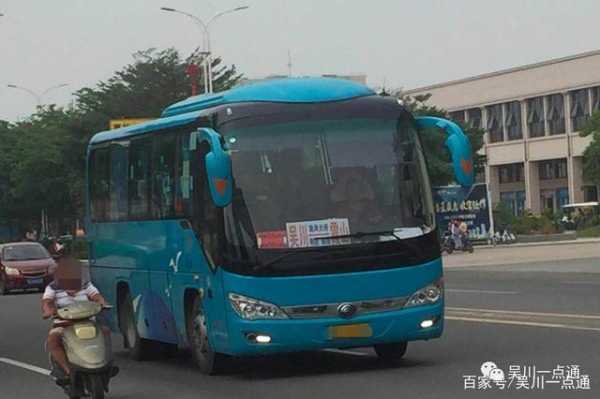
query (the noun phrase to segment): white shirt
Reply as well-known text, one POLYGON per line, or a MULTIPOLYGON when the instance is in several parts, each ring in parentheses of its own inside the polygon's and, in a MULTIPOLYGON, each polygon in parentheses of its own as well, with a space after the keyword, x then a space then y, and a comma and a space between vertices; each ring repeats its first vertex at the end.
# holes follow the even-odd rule
POLYGON ((42 298, 44 300, 53 300, 57 308, 62 308, 73 304, 77 301, 88 301, 95 295, 99 294, 99 290, 91 283, 87 283, 81 290, 75 293, 75 295, 69 295, 65 290, 59 289, 53 289, 53 284, 49 284, 46 288, 42 298))

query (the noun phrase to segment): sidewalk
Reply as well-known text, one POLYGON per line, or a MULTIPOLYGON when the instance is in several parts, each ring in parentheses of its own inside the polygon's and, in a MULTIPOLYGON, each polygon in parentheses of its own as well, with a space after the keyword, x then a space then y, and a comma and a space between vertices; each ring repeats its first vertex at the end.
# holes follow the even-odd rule
POLYGON ((483 248, 493 248, 516 247, 522 247, 541 246, 564 245, 581 244, 592 243, 596 243, 600 244, 600 238, 581 238, 574 240, 553 241, 531 242, 521 243, 517 242, 510 244, 505 244, 503 243, 499 244, 495 247, 489 244, 479 245, 475 247, 476 249, 483 248))
POLYGON ((460 252, 456 252, 451 255, 443 255, 444 268, 501 265, 522 264, 547 261, 568 260, 587 258, 598 258, 598 266, 600 269, 600 239, 595 238, 567 241, 514 244, 505 244, 494 247, 490 245, 480 246, 475 247, 475 252, 471 254, 460 252))

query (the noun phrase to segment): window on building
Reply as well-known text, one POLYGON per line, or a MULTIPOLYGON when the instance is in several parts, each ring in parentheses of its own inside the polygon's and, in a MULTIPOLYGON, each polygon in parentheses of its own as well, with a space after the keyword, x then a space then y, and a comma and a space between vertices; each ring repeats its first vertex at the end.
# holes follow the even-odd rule
POLYGON ((505 124, 507 131, 508 140, 515 140, 522 139, 521 107, 520 101, 514 101, 506 104, 505 124))
POLYGON ((480 108, 473 108, 466 111, 469 125, 475 128, 481 128, 482 126, 482 112, 480 108))
POLYGON ((582 89, 574 91, 570 92, 571 98, 571 113, 572 131, 580 131, 588 120, 590 115, 589 104, 589 100, 588 93, 587 89, 582 89))
POLYGON ((503 165, 499 167, 499 180, 501 184, 509 183, 520 182, 524 181, 524 167, 523 163, 515 163, 513 164, 503 165))
POLYGON ((129 189, 129 215, 130 219, 134 220, 149 219, 151 178, 151 165, 152 143, 151 139, 136 139, 130 143, 129 189))
POLYGON ((583 187, 584 195, 584 202, 599 201, 598 188, 597 186, 588 185, 590 186, 585 186, 583 187))
POLYGON ((529 134, 529 137, 533 138, 537 137, 541 137, 545 135, 545 127, 544 112, 543 97, 535 97, 527 100, 527 122, 529 134))
POLYGON ((514 216, 521 216, 524 214, 525 204, 525 191, 513 191, 509 192, 500 192, 500 201, 506 205, 511 211, 514 216))
POLYGON ((592 112, 594 112, 598 110, 600 110, 600 86, 590 88, 592 100, 592 112))
POLYGON ((465 122, 465 112, 463 111, 454 111, 449 114, 450 118, 451 119, 456 122, 463 123, 465 122))
POLYGON ((103 221, 108 220, 110 205, 110 158, 109 147, 95 149, 91 152, 89 169, 90 173, 89 178, 89 184, 91 208, 91 217, 93 221, 103 221))
POLYGON ((560 159, 556 160, 552 160, 539 162, 538 165, 539 179, 541 180, 562 179, 567 178, 567 163, 566 159, 560 159))
POLYGON ((554 135, 561 134, 565 133, 564 101, 563 95, 561 94, 554 94, 547 97, 548 102, 547 119, 549 127, 549 131, 550 135, 554 135))
POLYGON ((495 104, 497 105, 487 106, 487 125, 486 127, 490 138, 490 142, 494 143, 503 141, 503 127, 502 108, 502 104, 495 104))

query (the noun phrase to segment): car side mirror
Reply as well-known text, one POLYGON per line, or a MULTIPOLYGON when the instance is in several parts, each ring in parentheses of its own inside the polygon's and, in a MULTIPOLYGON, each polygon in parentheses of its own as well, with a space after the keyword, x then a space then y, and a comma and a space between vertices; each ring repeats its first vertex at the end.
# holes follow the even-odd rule
POLYGON ((474 181, 474 170, 473 165, 472 150, 470 142, 468 138, 457 124, 449 120, 437 117, 424 116, 422 117, 415 117, 416 121, 417 127, 421 129, 432 128, 438 128, 443 130, 447 133, 447 138, 445 144, 448 148, 451 154, 454 173, 457 182, 464 187, 469 187, 473 185, 474 181))
POLYGON ((205 165, 211 196, 215 204, 219 207, 225 207, 231 203, 232 195, 232 183, 231 158, 229 154, 223 147, 221 143, 221 135, 211 128, 201 128, 197 130, 199 143, 206 141, 209 147, 209 150, 205 157, 205 165))

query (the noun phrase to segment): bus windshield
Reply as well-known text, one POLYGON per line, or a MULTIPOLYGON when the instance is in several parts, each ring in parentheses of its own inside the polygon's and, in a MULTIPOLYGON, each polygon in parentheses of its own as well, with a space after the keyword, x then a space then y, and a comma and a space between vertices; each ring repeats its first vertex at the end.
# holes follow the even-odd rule
POLYGON ((225 140, 231 152, 234 183, 234 193, 230 220, 226 224, 226 235, 235 247, 255 248, 259 250, 292 249, 358 245, 418 237, 430 232, 434 227, 434 215, 425 163, 416 131, 410 119, 394 117, 387 118, 352 117, 285 121, 271 124, 267 116, 224 130, 225 140))

